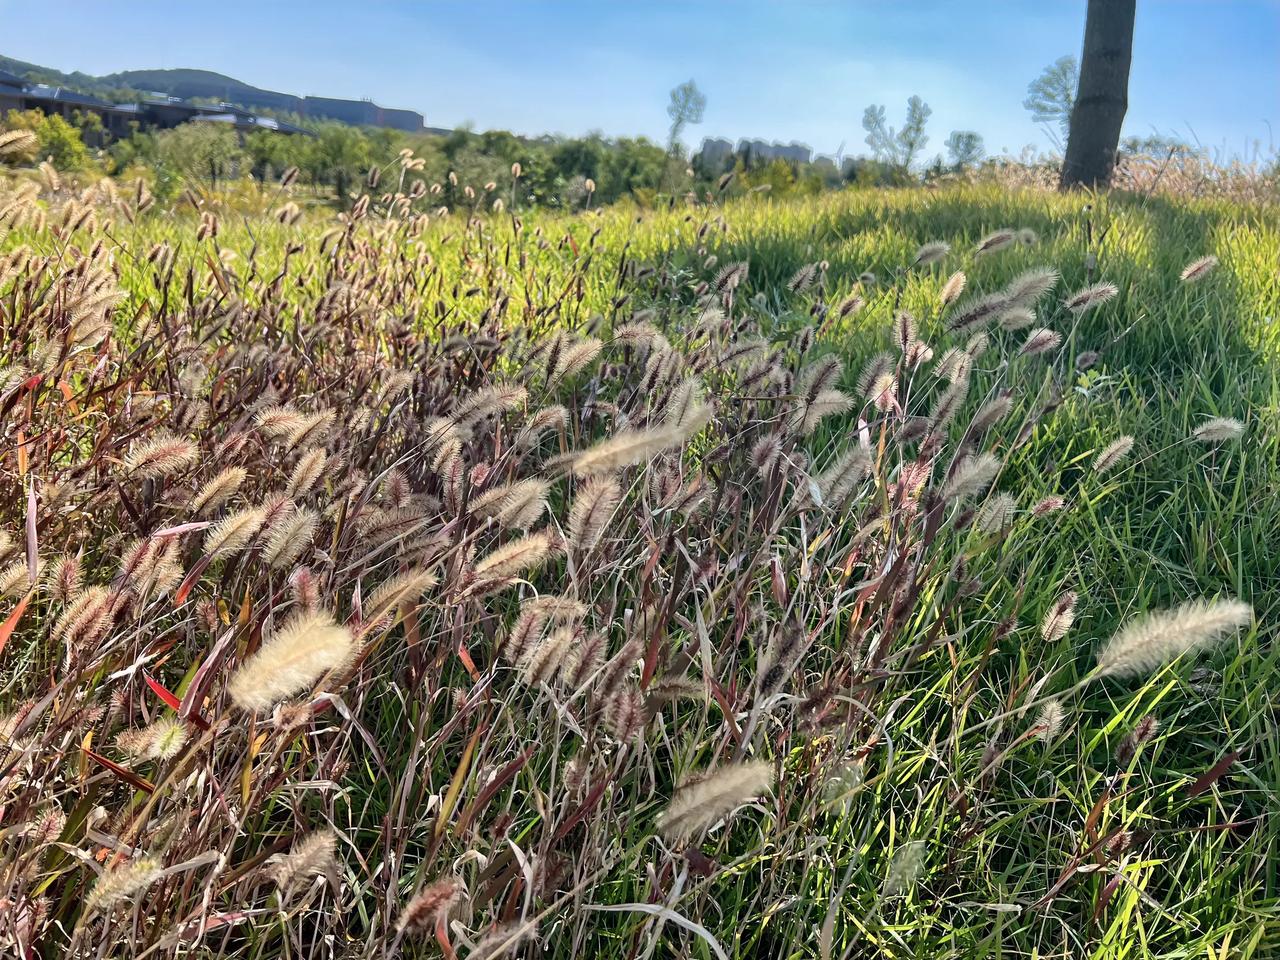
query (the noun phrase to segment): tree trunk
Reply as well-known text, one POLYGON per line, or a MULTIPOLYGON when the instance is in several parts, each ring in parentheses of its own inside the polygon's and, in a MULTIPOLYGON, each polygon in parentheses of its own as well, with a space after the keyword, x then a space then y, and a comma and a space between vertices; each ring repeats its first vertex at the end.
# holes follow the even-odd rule
POLYGON ((1136 0, 1089 0, 1077 96, 1070 120, 1068 142, 1061 180, 1062 188, 1105 186, 1109 182, 1115 163, 1121 128, 1127 109, 1127 88, 1131 62, 1136 0))

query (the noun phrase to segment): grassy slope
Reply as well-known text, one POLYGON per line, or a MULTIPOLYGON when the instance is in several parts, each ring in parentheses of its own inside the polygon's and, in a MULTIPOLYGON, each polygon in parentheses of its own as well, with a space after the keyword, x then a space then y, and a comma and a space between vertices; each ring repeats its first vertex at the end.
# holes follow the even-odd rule
MULTIPOLYGON (((754 851, 675 906, 707 927, 732 955, 812 956, 834 897, 836 955, 957 956, 1204 957, 1206 948, 1261 957, 1280 948, 1275 819, 1280 766, 1274 691, 1277 540, 1280 522, 1277 386, 1280 230, 1275 213, 1214 203, 1104 197, 1087 212, 1080 198, 958 188, 840 195, 788 205, 753 199, 730 207, 700 252, 693 222, 681 215, 604 214, 584 307, 607 312, 620 251, 684 281, 715 275, 704 255, 752 264, 747 291, 782 328, 803 325, 809 298, 786 293, 785 282, 801 264, 826 259, 833 303, 868 269, 882 281, 867 310, 824 336, 823 345, 848 357, 849 384, 863 359, 888 345, 891 271, 927 240, 949 240, 957 252, 943 267, 910 273, 902 302, 925 319, 920 333, 929 340, 931 305, 951 268, 964 266, 971 290, 993 290, 1030 265, 1049 264, 1063 271, 1065 291, 1099 278, 1119 285, 1122 295, 1085 319, 1076 332, 1077 347, 1104 353, 1098 369, 1010 462, 1003 484, 1025 505, 1057 492, 1074 504, 1052 524, 1020 529, 1002 548, 962 637, 936 649, 896 681, 896 703, 887 726, 893 754, 839 815, 827 815, 820 835, 736 826, 733 848, 754 851), (1167 668, 1147 681, 1092 687, 1057 740, 1016 751, 982 790, 968 794, 985 764, 980 733, 961 733, 1003 703, 1008 690, 1062 664, 1082 676, 1092 647, 1132 612, 1222 592, 1254 603, 1261 626, 1210 659, 1167 668), (1094 828, 1102 836, 1123 825, 1136 835, 1120 884, 1098 923, 1090 918, 1107 875, 1081 873, 1045 909, 1031 907, 1055 882, 1085 839, 1090 813, 1116 770, 1113 752, 1138 718, 1149 712, 1160 718, 1160 733, 1137 755, 1094 828), (927 867, 912 895, 878 904, 889 853, 909 837, 929 844, 927 867), (1060 590, 1080 591, 1078 626, 1064 641, 1046 650, 1034 626, 1060 590), (1245 443, 1213 452, 1187 442, 1187 432, 1208 415, 1235 416, 1250 423, 1245 443), (975 261, 964 252, 992 228, 1032 227, 1040 243, 975 261), (1124 432, 1138 439, 1128 466, 1100 480, 1087 472, 1093 455, 1124 432), (1230 776, 1196 799, 1185 796, 1190 781, 1233 750, 1241 755, 1230 776), (1215 253, 1223 266, 1204 283, 1189 287, 1176 279, 1186 262, 1215 253), (992 624, 1013 614, 1021 627, 994 643, 992 624), (1091 278, 1083 266, 1092 250, 1098 263, 1091 278)), ((589 902, 635 902, 649 896, 644 864, 660 856, 640 832, 620 840, 629 864, 588 895, 589 902)), ((352 772, 349 820, 360 827, 371 870, 377 866, 377 825, 391 796, 371 770, 352 772)), ((601 957, 626 956, 643 917, 602 913, 591 920, 589 940, 601 957)), ((366 721, 391 770, 413 760, 394 699, 366 721)), ((462 254, 444 227, 423 240, 464 284, 491 267, 462 254)), ((675 298, 643 281, 631 292, 670 322, 687 307, 687 282, 675 298)), ((566 228, 584 248, 596 224, 579 220, 543 224, 549 238, 566 228)), ((682 937, 655 955, 710 956, 698 937, 682 937)), ((220 241, 225 248, 244 244, 243 230, 228 217, 220 241)), ((283 244, 283 231, 255 226, 264 247, 283 244)), ((452 753, 433 774, 443 784, 459 759, 452 753)), ((157 219, 143 226, 145 240, 173 228, 157 219)), ((819 442, 840 443, 847 426, 824 430, 819 442)), ((543 931, 566 957, 572 942, 543 931)), ((570 258, 555 245, 542 256, 570 258)))
MULTIPOLYGON (((1046 263, 1063 272, 1063 293, 1102 279, 1120 286, 1121 296, 1080 323, 1076 347, 1103 351, 1097 373, 1039 429, 1034 443, 1011 462, 1006 475, 1023 505, 1057 492, 1075 505, 1054 526, 1029 528, 1003 547, 1008 562, 985 596, 990 621, 969 623, 965 641, 932 656, 904 681, 891 729, 897 764, 829 823, 828 837, 759 838, 760 855, 681 905, 742 956, 810 956, 832 896, 842 899, 838 926, 854 954, 896 949, 898 956, 1201 956, 1206 946, 1261 955, 1280 947, 1277 863, 1263 853, 1273 845, 1280 765, 1273 682, 1280 656, 1268 639, 1276 618, 1280 528, 1278 403, 1280 225, 1273 210, 1238 209, 1222 202, 1103 197, 1088 208, 1082 198, 981 188, 849 193, 799 203, 743 202, 723 210, 724 230, 710 229, 699 247, 700 216, 606 214, 600 240, 604 256, 594 305, 605 311, 617 251, 685 279, 711 278, 703 254, 751 263, 749 289, 784 328, 805 324, 808 299, 789 295, 784 284, 806 262, 827 260, 834 304, 869 270, 881 281, 868 309, 823 341, 847 359, 849 389, 863 360, 889 345, 892 272, 929 239, 950 241, 958 256, 906 279, 902 304, 927 318, 952 267, 964 266, 971 290, 994 290, 1025 268, 1046 263), (1206 664, 1164 670, 1146 683, 1094 689, 1051 748, 1022 750, 1001 769, 1000 784, 960 816, 954 788, 981 772, 981 755, 938 736, 959 703, 975 723, 1014 687, 1064 663, 1083 676, 1093 647, 1132 613, 1219 593, 1253 602, 1261 628, 1206 664), (1081 874, 1046 909, 1029 909, 1058 878, 1082 842, 1086 820, 1117 767, 1111 755, 1138 719, 1151 712, 1162 724, 1096 825, 1097 837, 1123 827, 1138 841, 1101 924, 1089 919, 1106 878, 1081 874), (933 874, 918 895, 873 922, 888 849, 909 837, 934 839, 933 874), (1035 626, 1061 589, 1080 592, 1078 628, 1050 650, 1041 645, 1035 626), (1247 443, 1214 453, 1187 440, 1189 431, 1211 414, 1238 417, 1251 425, 1247 443), (984 234, 1004 226, 1033 228, 1039 243, 976 261, 967 253, 984 234), (1098 483, 1087 470, 1097 452, 1125 432, 1138 438, 1130 464, 1098 483), (1239 751, 1238 765, 1210 802, 1185 798, 1186 787, 1225 754, 1239 751), (1190 287, 1177 279, 1184 265, 1209 252, 1223 262, 1209 282, 1190 287), (989 652, 993 622, 1016 613, 1021 627, 989 652), (982 665, 979 696, 965 698, 982 665)), ((596 899, 637 900, 649 895, 638 868, 634 883, 595 893, 596 899)), ((662 291, 651 302, 671 324, 688 308, 662 291)), ((563 224, 585 245, 589 225, 563 224)))
MULTIPOLYGON (((990 636, 980 623, 954 665, 942 653, 921 667, 895 725, 899 772, 832 829, 845 845, 831 864, 837 875, 898 833, 954 844, 930 892, 899 908, 896 930, 866 931, 867 944, 905 942, 908 956, 1203 955, 1205 944, 1221 950, 1280 950, 1277 863, 1264 853, 1275 844, 1280 765, 1274 678, 1280 657, 1270 639, 1277 612, 1280 524, 1277 360, 1280 356, 1280 223, 1274 210, 1241 210, 1222 203, 1110 197, 1087 208, 1079 198, 965 189, 841 195, 796 207, 765 204, 730 211, 727 242, 715 250, 723 261, 750 259, 753 288, 771 295, 806 260, 828 259, 838 289, 866 269, 880 274, 909 260, 918 243, 944 238, 959 252, 1002 225, 1033 228, 1039 244, 965 265, 971 289, 992 290, 1029 265, 1050 264, 1061 270, 1068 292, 1095 278, 1117 283, 1122 295, 1079 326, 1077 348, 1102 350, 1101 376, 1076 392, 1010 467, 1022 503, 1060 492, 1075 504, 1049 532, 1042 526, 1005 545, 1017 582, 990 585, 993 620, 1020 605, 1023 628, 1001 642, 995 676, 1035 680, 1041 665, 1075 661, 1083 675, 1093 639, 1104 639, 1126 615, 1199 595, 1234 594, 1255 604, 1260 631, 1202 666, 1164 671, 1139 688, 1126 685, 1094 691, 1052 748, 1023 752, 1001 772, 1009 782, 981 812, 968 841, 956 843, 937 827, 954 819, 953 785, 976 771, 952 769, 948 743, 938 743, 931 717, 948 710, 990 636), (1081 876, 1048 911, 1025 911, 1058 877, 1115 765, 1110 757, 1123 735, 1148 711, 1160 718, 1161 732, 1131 767, 1130 795, 1109 804, 1098 834, 1123 825, 1145 838, 1100 925, 1089 919, 1103 880, 1081 876), (1044 649, 1033 627, 1060 588, 1080 591, 1078 628, 1054 649, 1044 649), (1197 423, 1211 415, 1239 417, 1251 424, 1247 443, 1211 453, 1185 439, 1197 423), (1124 432, 1138 438, 1132 465, 1098 483, 1085 482, 1091 456, 1124 432), (1240 752, 1238 765, 1211 805, 1185 800, 1186 785, 1228 752, 1240 752), (1177 280, 1183 266, 1209 252, 1223 265, 1208 284, 1189 286, 1177 280), (1044 485, 1054 464, 1063 466, 1061 488, 1044 485), (1084 268, 1090 248, 1098 255, 1092 279, 1084 268), (1003 912, 999 904, 1021 904, 1023 913, 1003 912)), ((723 928, 758 942, 803 941, 822 921, 833 875, 823 873, 804 890, 818 905, 794 904, 774 918, 778 939, 730 920, 741 910, 722 894, 723 928)), ((861 359, 886 346, 893 298, 885 293, 847 329, 830 338, 855 372, 861 359)), ((843 904, 850 923, 871 912, 879 874, 855 864, 843 904)), ((951 263, 937 274, 912 275, 902 301, 924 315, 951 263)), ((745 885, 735 893, 756 910, 776 909, 793 889, 776 876, 776 901, 745 885)))

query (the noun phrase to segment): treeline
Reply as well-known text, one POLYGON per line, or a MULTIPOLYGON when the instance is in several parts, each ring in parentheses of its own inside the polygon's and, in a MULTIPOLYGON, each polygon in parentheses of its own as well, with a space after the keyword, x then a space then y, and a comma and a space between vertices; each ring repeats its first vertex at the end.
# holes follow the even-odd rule
POLYGON ((413 135, 391 130, 353 127, 337 123, 310 123, 310 135, 287 135, 264 130, 244 133, 212 123, 194 121, 169 130, 137 131, 127 138, 105 139, 95 114, 80 115, 72 121, 31 111, 6 115, 0 128, 30 130, 38 143, 18 160, 29 164, 48 159, 61 171, 147 178, 161 200, 193 183, 224 185, 248 179, 269 183, 291 167, 298 170, 298 183, 314 186, 317 195, 341 205, 348 203, 374 169, 392 169, 407 193, 418 180, 428 188, 439 183, 443 203, 451 200, 449 193, 489 183, 510 185, 512 164, 520 165, 521 175, 515 191, 505 188, 500 195, 519 206, 578 207, 612 202, 629 195, 643 202, 655 200, 660 192, 692 187, 685 160, 644 137, 521 138, 504 131, 455 131, 445 136, 413 135), (398 160, 404 150, 412 151, 416 162, 402 171, 398 160), (107 143, 96 150, 84 141, 107 143))
POLYGON ((298 182, 313 187, 317 197, 341 207, 350 203, 373 169, 392 171, 396 182, 382 185, 410 192, 416 180, 429 189, 437 184, 442 204, 460 201, 467 186, 502 185, 497 195, 516 206, 579 209, 629 198, 645 206, 667 198, 719 189, 726 173, 734 173, 726 192, 770 191, 777 195, 812 194, 850 182, 887 186, 920 180, 898 163, 870 158, 851 160, 838 170, 834 165, 735 155, 712 165, 696 154, 691 159, 679 144, 660 144, 644 137, 608 138, 603 136, 522 138, 505 131, 458 130, 444 136, 412 135, 397 131, 326 123, 309 124, 310 135, 287 135, 264 130, 242 133, 213 123, 191 122, 169 130, 140 131, 111 141, 91 112, 71 121, 31 111, 7 115, 0 128, 30 130, 38 142, 21 160, 31 164, 48 159, 62 172, 146 178, 159 199, 172 198, 188 185, 230 186, 238 182, 270 183, 290 167, 299 170, 298 182), (404 171, 398 161, 403 150, 411 150, 416 161, 404 171), (522 174, 513 187, 511 173, 516 163, 522 174), (105 145, 91 149, 85 141, 105 145))
MULTIPOLYGON (((7 158, 31 165, 47 159, 61 172, 145 179, 160 200, 176 197, 186 186, 247 187, 272 183, 286 170, 297 169, 297 183, 311 187, 315 201, 345 207, 354 202, 374 170, 386 173, 382 188, 418 195, 429 191, 445 205, 475 207, 474 193, 487 185, 505 205, 575 210, 630 199, 646 207, 682 197, 769 191, 775 196, 810 195, 851 183, 863 186, 904 186, 986 169, 1056 167, 1057 157, 988 158, 981 137, 973 131, 953 131, 943 143, 946 154, 927 155, 929 108, 918 96, 910 99, 902 126, 889 127, 884 106, 868 107, 862 121, 869 154, 834 161, 825 157, 806 163, 739 152, 711 159, 699 153, 690 157, 678 137, 687 124, 698 124, 705 101, 692 82, 672 90, 672 130, 665 145, 643 137, 520 137, 508 132, 457 130, 445 135, 415 134, 280 116, 308 130, 306 135, 257 130, 245 133, 214 122, 190 122, 168 130, 135 130, 129 137, 109 137, 95 113, 76 114, 71 121, 36 111, 12 112, 0 120, 0 129, 27 129, 37 141, 25 156, 7 158), (408 150, 413 163, 400 162, 408 150)), ((1121 143, 1125 154, 1169 155, 1190 149, 1163 139, 1121 143)), ((1068 104, 1049 105, 1047 95, 1034 103, 1039 120, 1060 119, 1068 104)))

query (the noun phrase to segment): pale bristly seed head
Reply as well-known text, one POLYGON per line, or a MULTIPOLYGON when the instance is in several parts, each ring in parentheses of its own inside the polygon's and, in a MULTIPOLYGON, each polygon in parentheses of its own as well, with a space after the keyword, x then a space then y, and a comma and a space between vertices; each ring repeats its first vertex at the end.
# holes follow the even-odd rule
POLYGON ((1050 700, 1043 705, 1035 724, 1036 738, 1043 741, 1051 741, 1056 738, 1061 731, 1065 718, 1065 711, 1060 701, 1056 698, 1050 700))
POLYGON ((968 500, 981 494, 989 486, 1001 468, 1001 460, 989 453, 983 453, 976 456, 969 457, 960 463, 944 489, 944 498, 948 500, 968 500))
POLYGON ((1199 442, 1212 444, 1229 442, 1240 439, 1245 431, 1245 425, 1240 421, 1233 418, 1221 417, 1214 417, 1206 420, 1193 431, 1192 437, 1199 442))
POLYGON ((1180 274, 1180 279, 1185 282, 1192 283, 1202 280, 1212 272, 1219 264, 1218 258, 1213 255, 1207 255, 1188 264, 1180 274))
POLYGON ((658 827, 664 835, 673 838, 689 836, 711 825, 771 787, 773 780, 773 766, 761 760, 743 763, 723 766, 680 788, 672 802, 658 818, 658 827))
POLYGON ((940 294, 941 303, 945 306, 951 304, 963 293, 967 283, 967 275, 962 271, 956 271, 945 283, 940 294))
POLYGON ((207 556, 214 557, 230 556, 241 551, 249 544, 263 524, 266 518, 265 510, 260 507, 252 507, 230 515, 208 530, 204 543, 204 552, 207 556))
POLYGON ((599 541, 612 519, 622 497, 621 487, 616 480, 610 477, 588 479, 579 489, 573 501, 569 516, 568 541, 571 550, 578 552, 590 551, 599 541))
POLYGON ((918 250, 912 264, 919 266, 937 263, 944 259, 950 250, 950 244, 940 241, 934 241, 923 244, 918 250))
POLYGON ((1120 464, 1128 455, 1132 449, 1135 441, 1132 436, 1125 435, 1118 438, 1101 451, 1094 460, 1093 465, 1094 472, 1100 475, 1107 473, 1120 464))
POLYGON ((1055 643, 1062 639, 1070 629, 1074 621, 1077 594, 1073 591, 1067 591, 1060 595, 1046 613, 1041 623, 1040 633, 1046 643, 1055 643))
POLYGON ((85 912, 91 914, 103 908, 108 908, 132 897, 144 890, 158 879, 162 871, 161 863, 154 858, 143 856, 120 865, 103 873, 96 882, 85 900, 85 912))
POLYGON ((1071 312, 1078 315, 1086 312, 1111 300, 1118 294, 1119 290, 1114 284, 1103 282, 1081 289, 1064 301, 1064 306, 1071 312))
POLYGON ((254 654, 240 665, 228 683, 228 692, 237 706, 249 711, 266 709, 278 702, 310 688, 325 674, 350 662, 356 651, 351 634, 345 627, 337 625, 329 613, 317 612, 298 615, 280 629, 254 654))
POLYGON ((1251 623, 1253 612, 1249 604, 1233 600, 1206 601, 1200 600, 1186 603, 1176 608, 1147 614, 1132 621, 1109 639, 1100 650, 1094 677, 1124 677, 1148 672, 1186 653, 1206 648, 1251 623))
POLYGON ((309 834, 295 841, 287 854, 277 855, 269 860, 271 877, 276 886, 286 894, 299 886, 317 876, 335 877, 337 864, 336 855, 336 835, 332 830, 322 829, 309 834))

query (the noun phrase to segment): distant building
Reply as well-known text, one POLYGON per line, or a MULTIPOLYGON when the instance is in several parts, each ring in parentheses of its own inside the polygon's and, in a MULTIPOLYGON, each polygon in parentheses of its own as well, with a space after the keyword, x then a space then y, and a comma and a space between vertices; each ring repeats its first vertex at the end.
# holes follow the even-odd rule
POLYGON ((302 112, 306 116, 318 119, 334 120, 351 125, 385 127, 416 133, 421 132, 425 126, 422 114, 409 110, 382 108, 370 100, 349 100, 308 96, 302 100, 302 112))
POLYGON ((749 162, 769 162, 780 159, 794 164, 806 164, 811 161, 812 151, 808 146, 795 142, 789 144, 743 139, 738 142, 737 153, 749 162))
POLYGON ((719 139, 705 138, 698 153, 701 163, 710 168, 717 169, 728 164, 726 163, 734 156, 734 148, 732 142, 726 139, 719 139))
POLYGON ((0 116, 12 110, 23 111, 36 110, 47 115, 58 115, 70 121, 78 114, 94 113, 99 117, 104 131, 113 137, 128 136, 131 131, 130 124, 138 119, 137 105, 119 105, 65 88, 27 82, 11 74, 0 74, 0 116))
POLYGON ((46 115, 58 115, 71 122, 77 115, 94 114, 100 119, 104 133, 111 139, 129 137, 135 129, 168 129, 187 122, 196 121, 225 124, 240 132, 264 130, 288 134, 311 134, 296 125, 258 115, 230 104, 197 105, 176 97, 155 96, 136 103, 115 103, 60 87, 26 81, 11 74, 0 72, 0 118, 9 111, 38 111, 46 115))
MULTIPOLYGON (((78 114, 94 113, 101 119, 103 130, 113 138, 128 137, 135 128, 166 129, 191 121, 226 124, 241 132, 267 130, 288 134, 309 134, 306 130, 294 124, 261 115, 232 103, 198 104, 184 98, 159 94, 147 96, 137 103, 118 104, 65 88, 30 82, 13 74, 0 71, 0 117, 12 110, 23 111, 36 110, 47 115, 59 115, 70 121, 78 114)), ((426 131, 422 114, 409 110, 383 108, 368 100, 346 100, 318 97, 290 98, 303 115, 317 119, 332 120, 352 125, 391 128, 413 133, 426 131)))
POLYGON ((736 148, 730 140, 719 138, 705 138, 696 157, 706 167, 712 169, 729 168, 734 159, 739 158, 748 164, 768 163, 777 160, 799 165, 812 163, 812 149, 798 142, 784 143, 744 139, 739 140, 736 148))

